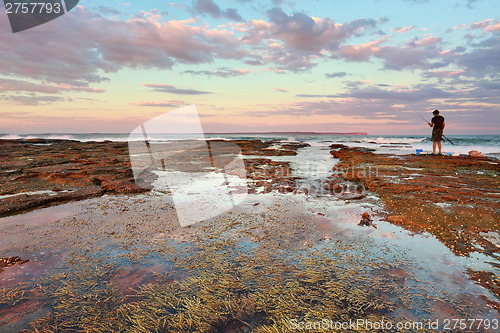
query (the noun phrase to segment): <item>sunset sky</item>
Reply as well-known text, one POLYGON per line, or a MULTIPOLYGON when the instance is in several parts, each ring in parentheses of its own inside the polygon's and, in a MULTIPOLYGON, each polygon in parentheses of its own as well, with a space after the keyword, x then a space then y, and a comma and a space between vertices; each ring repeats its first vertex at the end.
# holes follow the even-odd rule
POLYGON ((445 115, 448 134, 500 134, 500 0, 373 0, 353 1, 222 0, 156 1, 82 0, 75 9, 54 21, 19 33, 12 33, 3 3, 0 7, 0 133, 127 133, 149 119, 185 105, 196 104, 206 132, 306 131, 327 132, 363 131, 372 134, 428 134, 429 128, 413 111, 431 119, 431 110, 438 109, 445 115))

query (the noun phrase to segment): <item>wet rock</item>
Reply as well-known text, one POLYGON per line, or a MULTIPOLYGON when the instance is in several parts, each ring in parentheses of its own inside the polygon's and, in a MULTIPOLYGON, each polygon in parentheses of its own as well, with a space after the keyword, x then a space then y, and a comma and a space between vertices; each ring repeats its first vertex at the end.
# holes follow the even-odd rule
POLYGON ((45 139, 27 139, 26 142, 33 144, 47 144, 47 140, 45 139))
POLYGON ((371 226, 375 228, 377 228, 376 225, 373 224, 373 221, 369 213, 366 212, 362 214, 362 218, 358 226, 371 226))
POLYGON ((106 192, 102 188, 96 187, 83 189, 67 192, 54 192, 54 195, 48 194, 37 194, 33 195, 25 194, 5 198, 1 200, 2 205, 0 207, 0 217, 8 216, 14 214, 20 213, 34 209, 51 205, 86 199, 102 195, 106 192))
POLYGON ((334 151, 330 151, 330 155, 331 154, 333 158, 341 158, 345 156, 345 154, 339 151, 333 150, 334 151))
POLYGON ((367 196, 363 193, 342 192, 340 195, 337 195, 338 198, 344 200, 360 200, 366 197, 367 196))
POLYGON ((290 143, 283 143, 282 146, 285 149, 292 150, 296 151, 295 150, 302 148, 310 147, 310 144, 303 142, 292 142, 290 143))
POLYGON ((29 259, 23 260, 19 257, 17 256, 13 256, 15 257, 0 258, 0 271, 5 267, 16 265, 16 264, 21 265, 27 262, 29 262, 29 259))
POLYGON ((480 152, 475 150, 471 150, 473 151, 469 151, 468 155, 472 157, 481 157, 485 156, 480 152))
POLYGON ((254 159, 245 159, 245 165, 247 173, 247 180, 250 193, 260 192, 267 193, 275 191, 281 193, 285 193, 296 192, 296 184, 299 177, 294 177, 291 170, 288 162, 277 161, 273 161, 269 159, 259 158, 254 159))
POLYGON ((103 191, 115 194, 126 194, 141 193, 145 191, 145 189, 136 185, 136 184, 131 181, 117 180, 114 181, 102 182, 101 188, 103 191))
MULTIPOLYGON (((465 156, 428 159, 410 155, 375 154, 357 149, 339 149, 343 154, 337 167, 350 171, 339 174, 346 179, 359 182, 379 198, 387 212, 386 220, 415 233, 427 232, 433 235, 457 256, 467 256, 473 252, 480 252, 496 260, 499 248, 488 238, 488 234, 498 234, 500 217, 500 164, 498 160, 485 157, 475 157, 465 156), (369 172, 372 167, 373 173, 369 172)), ((491 290, 495 290, 490 281, 481 285, 491 290)))
POLYGON ((135 184, 128 154, 128 143, 106 142, 82 142, 63 140, 37 140, 0 140, 0 196, 4 195, 16 195, 0 199, 0 216, 5 216, 40 207, 76 200, 80 200, 109 193, 139 193, 147 190, 147 186, 141 187, 135 184), (38 193, 42 190, 53 193, 31 195, 30 192, 38 193), (8 171, 16 170, 16 172, 1 172, 8 171))
POLYGON ((348 146, 341 144, 331 144, 329 147, 332 149, 337 149, 348 148, 348 146))

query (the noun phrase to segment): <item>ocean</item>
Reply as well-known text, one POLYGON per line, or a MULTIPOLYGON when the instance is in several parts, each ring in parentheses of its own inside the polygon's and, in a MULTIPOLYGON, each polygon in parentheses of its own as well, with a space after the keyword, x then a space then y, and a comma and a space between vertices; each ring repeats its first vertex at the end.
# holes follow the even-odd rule
MULTIPOLYGON (((417 148, 432 153, 432 143, 429 136, 419 135, 400 136, 396 135, 340 135, 283 133, 275 134, 252 134, 205 134, 206 139, 250 140, 255 139, 266 141, 276 140, 281 141, 303 141, 315 146, 322 146, 333 143, 340 143, 352 147, 362 147, 374 149, 376 153, 385 153, 402 155, 415 153, 417 148)), ((469 151, 474 150, 478 151, 489 157, 500 159, 500 135, 447 135, 454 145, 447 141, 443 142, 443 153, 449 153, 468 154, 469 151)), ((51 139, 72 140, 85 142, 92 141, 109 141, 126 142, 129 138, 129 134, 121 133, 59 134, 0 134, 0 139, 18 140, 25 139, 51 139)), ((190 138, 187 136, 183 137, 166 134, 151 134, 147 139, 159 142, 182 138, 190 138)))

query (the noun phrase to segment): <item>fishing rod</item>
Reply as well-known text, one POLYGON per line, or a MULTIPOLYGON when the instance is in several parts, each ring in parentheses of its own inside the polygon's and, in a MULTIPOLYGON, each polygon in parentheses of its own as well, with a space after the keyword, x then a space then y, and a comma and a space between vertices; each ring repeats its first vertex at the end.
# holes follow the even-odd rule
POLYGON ((414 111, 411 111, 414 113, 424 120, 425 122, 426 120, 427 124, 431 125, 430 124, 423 116, 422 116, 414 111))
MULTIPOLYGON (((415 112, 415 111, 411 111, 416 114, 421 118, 429 125, 431 125, 425 118, 418 113, 415 112)), ((454 143, 443 134, 441 136, 448 141, 453 145, 455 145, 454 143)))

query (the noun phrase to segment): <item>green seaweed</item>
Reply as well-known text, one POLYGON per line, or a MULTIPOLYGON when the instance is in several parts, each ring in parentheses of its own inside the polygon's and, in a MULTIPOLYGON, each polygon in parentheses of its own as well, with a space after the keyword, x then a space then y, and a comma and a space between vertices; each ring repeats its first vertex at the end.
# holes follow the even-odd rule
POLYGON ((32 324, 32 332, 220 332, 229 327, 256 332, 291 332, 290 320, 347 320, 351 318, 363 318, 375 321, 386 318, 394 308, 387 295, 398 290, 397 280, 388 275, 374 274, 373 268, 359 265, 350 255, 338 256, 337 252, 327 248, 288 255, 258 247, 251 250, 239 247, 226 247, 221 241, 207 244, 201 249, 179 260, 178 265, 185 273, 158 276, 157 281, 142 286, 132 295, 124 296, 111 281, 114 269, 88 267, 45 287, 45 298, 51 309, 47 315, 32 324))

